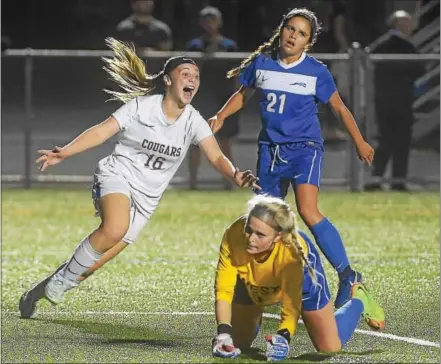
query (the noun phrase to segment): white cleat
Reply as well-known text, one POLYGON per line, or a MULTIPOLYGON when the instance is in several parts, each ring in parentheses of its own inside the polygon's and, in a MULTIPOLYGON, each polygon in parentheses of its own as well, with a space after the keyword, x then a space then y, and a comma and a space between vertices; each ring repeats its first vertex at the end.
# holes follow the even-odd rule
POLYGON ((28 291, 25 292, 21 297, 19 303, 19 308, 21 317, 26 319, 31 318, 34 314, 36 310, 37 302, 45 296, 44 288, 48 282, 55 274, 66 266, 68 262, 65 262, 59 266, 55 272, 48 277, 41 281, 28 291))
POLYGON ((64 293, 69 290, 78 286, 79 282, 72 281, 66 278, 62 275, 62 271, 60 271, 51 278, 45 287, 45 298, 49 300, 52 304, 56 305, 63 301, 64 297, 64 293))

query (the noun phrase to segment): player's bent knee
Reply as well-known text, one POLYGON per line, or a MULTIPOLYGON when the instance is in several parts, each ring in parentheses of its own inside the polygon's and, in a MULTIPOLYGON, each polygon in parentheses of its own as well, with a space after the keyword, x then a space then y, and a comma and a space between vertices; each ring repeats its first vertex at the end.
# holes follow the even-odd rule
POLYGON ((247 322, 243 322, 242 325, 237 324, 233 326, 233 341, 235 346, 242 350, 246 350, 250 348, 252 344, 256 337, 259 330, 256 326, 254 322, 247 324, 247 322))
POLYGON ((334 344, 327 343, 329 344, 320 345, 316 348, 318 352, 323 353, 336 353, 340 352, 342 348, 341 343, 332 343, 334 344))
POLYGON ((103 224, 100 228, 102 233, 106 238, 110 246, 108 247, 112 247, 123 239, 128 230, 128 224, 103 224))
POLYGON ((314 206, 315 207, 306 206, 302 206, 298 208, 299 216, 300 214, 301 218, 307 222, 315 223, 317 219, 318 220, 319 220, 323 217, 322 216, 319 210, 314 206))

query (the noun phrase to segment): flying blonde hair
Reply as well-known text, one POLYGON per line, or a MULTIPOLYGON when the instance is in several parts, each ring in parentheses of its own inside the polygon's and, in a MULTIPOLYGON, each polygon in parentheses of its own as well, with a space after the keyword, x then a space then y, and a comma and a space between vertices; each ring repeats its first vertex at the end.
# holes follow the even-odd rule
POLYGON ((136 54, 134 44, 122 42, 108 36, 105 40, 108 47, 114 52, 114 56, 110 58, 103 57, 102 59, 106 65, 102 67, 109 75, 111 80, 115 82, 125 92, 120 92, 104 89, 105 92, 112 96, 109 100, 119 100, 125 103, 136 97, 141 96, 148 95, 155 87, 154 83, 163 75, 163 71, 156 74, 151 74, 147 73, 144 61, 136 54))

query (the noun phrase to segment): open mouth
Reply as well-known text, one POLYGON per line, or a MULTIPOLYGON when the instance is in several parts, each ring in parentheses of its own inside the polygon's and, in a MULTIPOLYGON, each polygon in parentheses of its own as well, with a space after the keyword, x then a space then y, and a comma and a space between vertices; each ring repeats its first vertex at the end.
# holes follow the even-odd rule
POLYGON ((184 87, 183 91, 185 96, 189 98, 191 98, 194 92, 195 88, 192 86, 187 86, 185 87, 184 87))
POLYGON ((286 43, 289 47, 295 47, 295 43, 293 41, 287 40, 286 43))

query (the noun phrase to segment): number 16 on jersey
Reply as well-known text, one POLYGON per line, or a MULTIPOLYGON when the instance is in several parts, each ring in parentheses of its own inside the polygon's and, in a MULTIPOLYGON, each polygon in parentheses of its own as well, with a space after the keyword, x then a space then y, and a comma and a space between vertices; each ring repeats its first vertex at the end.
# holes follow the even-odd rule
POLYGON ((145 167, 155 170, 162 170, 163 168, 163 164, 165 160, 165 158, 161 157, 158 156, 158 157, 153 154, 149 155, 145 155, 147 156, 146 164, 145 162, 145 167))

